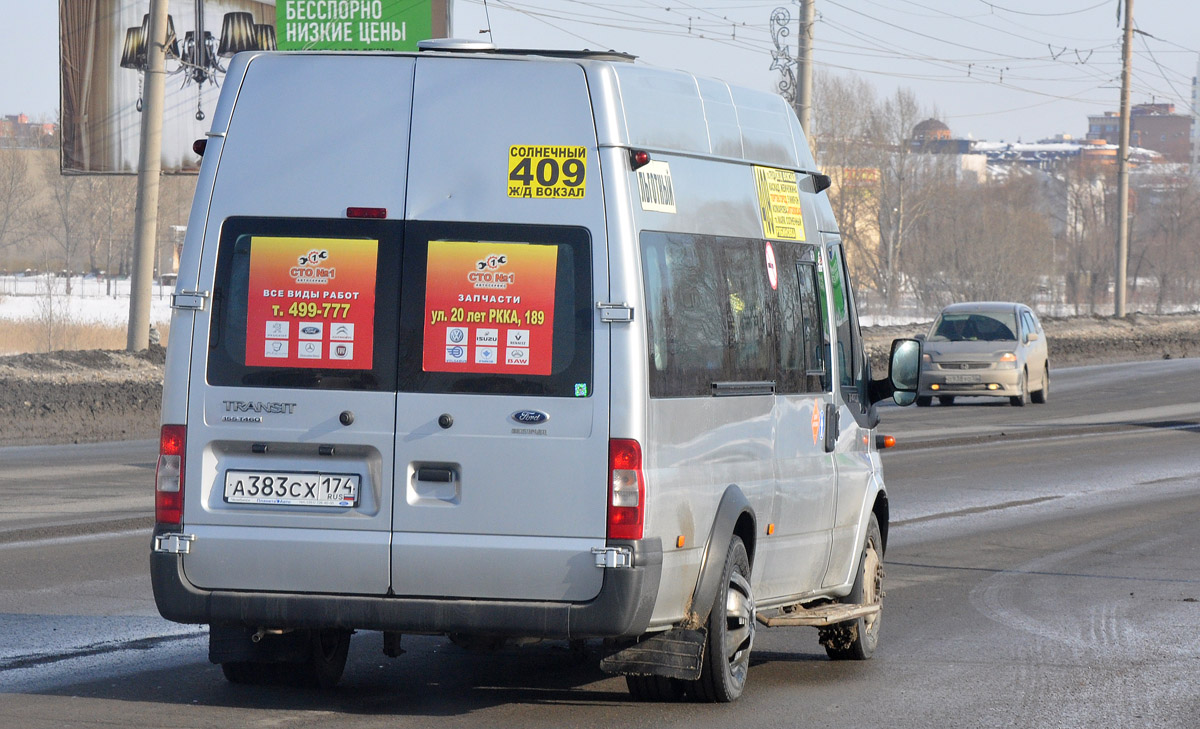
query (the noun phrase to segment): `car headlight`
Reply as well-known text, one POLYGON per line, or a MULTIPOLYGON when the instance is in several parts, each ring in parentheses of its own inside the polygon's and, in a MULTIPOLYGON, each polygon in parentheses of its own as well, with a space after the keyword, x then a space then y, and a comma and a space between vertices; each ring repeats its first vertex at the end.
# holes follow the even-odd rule
POLYGON ((1015 367, 1017 362, 1017 357, 1015 353, 1011 352, 1006 352, 1000 357, 999 362, 1001 366, 1011 366, 1015 367))

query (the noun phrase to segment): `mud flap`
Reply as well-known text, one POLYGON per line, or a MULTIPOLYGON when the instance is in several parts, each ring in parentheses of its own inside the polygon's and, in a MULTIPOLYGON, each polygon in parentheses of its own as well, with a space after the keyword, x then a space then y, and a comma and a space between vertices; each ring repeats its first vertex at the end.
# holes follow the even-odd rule
POLYGON ((696 680, 700 677, 706 641, 706 630, 673 629, 644 639, 635 644, 602 659, 600 666, 601 670, 610 673, 630 675, 650 675, 689 680, 696 680))

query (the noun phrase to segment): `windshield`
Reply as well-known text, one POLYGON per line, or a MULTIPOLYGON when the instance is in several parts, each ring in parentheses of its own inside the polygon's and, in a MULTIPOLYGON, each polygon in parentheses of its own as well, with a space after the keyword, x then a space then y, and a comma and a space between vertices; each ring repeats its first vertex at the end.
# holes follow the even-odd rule
POLYGON ((1014 341, 1016 328, 1015 315, 1011 312, 992 312, 990 313, 949 313, 941 315, 935 323, 929 341, 1014 341))

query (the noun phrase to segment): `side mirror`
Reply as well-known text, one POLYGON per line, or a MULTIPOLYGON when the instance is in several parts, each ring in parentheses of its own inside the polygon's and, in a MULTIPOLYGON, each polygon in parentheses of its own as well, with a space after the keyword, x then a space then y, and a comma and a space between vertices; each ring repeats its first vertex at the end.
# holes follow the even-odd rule
POLYGON ((1029 332, 1027 336, 1027 342, 1033 342, 1037 341, 1040 337, 1037 332, 1029 332))
POLYGON ((923 333, 915 334, 913 338, 917 341, 922 342, 926 341, 927 334, 923 333))
POLYGON ((891 397, 896 404, 903 406, 912 404, 915 400, 918 388, 922 343, 916 339, 896 339, 892 343, 887 379, 871 381, 870 396, 872 403, 891 397))

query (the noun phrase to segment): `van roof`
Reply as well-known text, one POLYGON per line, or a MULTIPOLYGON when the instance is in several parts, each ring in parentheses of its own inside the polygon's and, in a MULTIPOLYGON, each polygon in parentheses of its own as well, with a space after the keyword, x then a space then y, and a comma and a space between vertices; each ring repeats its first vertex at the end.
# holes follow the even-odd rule
POLYGON ((613 50, 604 51, 557 49, 500 48, 489 42, 450 38, 424 40, 418 43, 419 52, 469 53, 542 57, 620 62, 631 62, 638 58, 634 55, 613 50))

